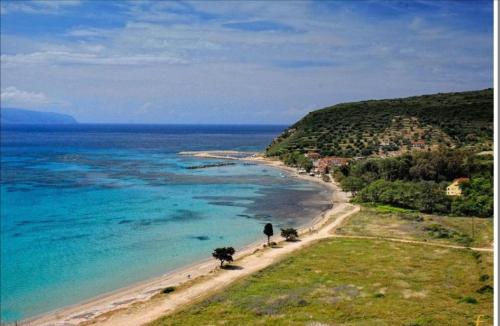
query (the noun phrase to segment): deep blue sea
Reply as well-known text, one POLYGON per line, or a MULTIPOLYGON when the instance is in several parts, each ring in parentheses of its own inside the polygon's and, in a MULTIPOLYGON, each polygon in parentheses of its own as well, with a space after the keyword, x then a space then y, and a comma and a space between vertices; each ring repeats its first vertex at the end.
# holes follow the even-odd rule
POLYGON ((191 166, 222 161, 176 155, 180 151, 209 150, 234 150, 251 151, 262 150, 285 126, 200 126, 178 125, 82 125, 65 126, 20 126, 1 129, 1 321, 19 320, 75 303, 164 273, 210 256, 212 249, 218 246, 233 246, 237 248, 266 237, 261 233, 265 223, 272 222, 277 230, 281 226, 299 226, 329 206, 329 197, 325 188, 280 175, 281 171, 261 165, 250 165, 238 162, 234 165, 201 169, 186 169, 191 166))

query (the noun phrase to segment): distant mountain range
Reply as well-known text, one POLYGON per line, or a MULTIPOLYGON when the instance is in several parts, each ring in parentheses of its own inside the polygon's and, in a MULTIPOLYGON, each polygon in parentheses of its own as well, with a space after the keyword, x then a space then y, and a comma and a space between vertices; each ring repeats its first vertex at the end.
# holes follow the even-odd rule
POLYGON ((484 90, 454 93, 446 93, 382 100, 373 100, 340 104, 311 112, 287 129, 270 144, 266 151, 266 155, 283 157, 289 154, 315 152, 323 156, 342 156, 347 157, 389 155, 397 155, 414 149, 429 150, 442 146, 453 147, 474 146, 481 150, 490 150, 493 142, 493 88, 484 90))
POLYGON ((3 124, 76 124, 78 123, 73 117, 69 115, 51 112, 44 112, 28 110, 24 109, 12 108, 0 108, 0 123, 3 124))

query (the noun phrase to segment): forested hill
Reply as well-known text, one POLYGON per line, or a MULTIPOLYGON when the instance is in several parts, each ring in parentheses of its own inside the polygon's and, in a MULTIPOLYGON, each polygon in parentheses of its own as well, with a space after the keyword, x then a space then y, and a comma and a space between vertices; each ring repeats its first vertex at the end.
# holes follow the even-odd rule
POLYGON ((266 150, 267 156, 283 156, 292 152, 302 152, 316 151, 323 156, 339 156, 352 157, 384 154, 397 155, 413 149, 427 150, 441 146, 452 147, 461 147, 470 144, 484 150, 491 149, 493 139, 493 88, 484 90, 455 93, 446 93, 382 100, 373 100, 340 104, 311 112, 292 126, 288 128, 270 144, 266 150))

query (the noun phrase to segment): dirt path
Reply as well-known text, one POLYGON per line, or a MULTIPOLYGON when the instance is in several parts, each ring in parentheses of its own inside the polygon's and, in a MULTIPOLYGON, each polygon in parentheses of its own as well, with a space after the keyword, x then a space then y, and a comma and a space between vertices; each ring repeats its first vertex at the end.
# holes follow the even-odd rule
POLYGON ((381 240, 405 243, 424 245, 448 248, 459 249, 469 249, 474 251, 485 252, 494 252, 493 248, 486 248, 468 247, 456 245, 440 243, 436 242, 421 241, 409 239, 381 237, 371 236, 344 235, 337 234, 333 233, 332 237, 342 238, 363 239, 381 240))

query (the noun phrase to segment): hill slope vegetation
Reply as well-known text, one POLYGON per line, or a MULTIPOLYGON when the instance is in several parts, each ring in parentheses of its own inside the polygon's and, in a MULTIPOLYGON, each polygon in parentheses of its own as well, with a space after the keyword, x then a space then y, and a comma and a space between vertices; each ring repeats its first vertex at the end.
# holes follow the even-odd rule
POLYGON ((350 157, 389 154, 398 155, 417 147, 424 150, 437 148, 442 146, 449 147, 475 146, 481 149, 491 149, 493 133, 493 89, 454 93, 447 93, 383 100, 374 100, 340 104, 311 112, 302 119, 287 129, 270 144, 266 150, 266 156, 284 156, 293 152, 305 153, 309 151, 316 151, 323 156, 341 156, 350 157))

